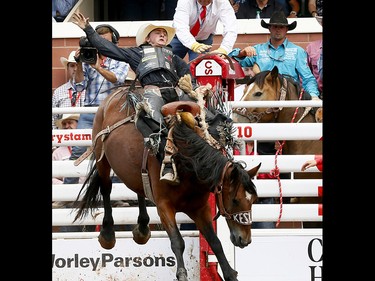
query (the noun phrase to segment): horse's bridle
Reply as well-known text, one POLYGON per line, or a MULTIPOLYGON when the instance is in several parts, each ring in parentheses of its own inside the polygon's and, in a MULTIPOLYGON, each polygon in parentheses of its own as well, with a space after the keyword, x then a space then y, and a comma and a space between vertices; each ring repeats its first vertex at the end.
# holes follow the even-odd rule
MULTIPOLYGON (((245 117, 245 118, 249 119, 250 123, 258 123, 264 115, 273 113, 274 115, 274 119, 277 119, 279 110, 282 110, 282 107, 270 107, 272 108, 268 108, 264 111, 260 112, 256 112, 246 113, 246 108, 237 108, 233 109, 233 112, 245 117)), ((284 101, 286 97, 287 89, 287 80, 284 76, 282 79, 283 80, 283 84, 281 88, 280 89, 280 95, 279 99, 280 101, 284 101)))
MULTIPOLYGON (((223 189, 223 183, 226 172, 227 171, 229 167, 233 165, 233 163, 228 161, 225 166, 222 173, 220 183, 215 187, 214 192, 219 210, 218 212, 212 220, 216 220, 220 215, 224 216, 227 220, 232 220, 242 225, 251 225, 252 223, 252 210, 244 211, 231 214, 227 212, 223 203, 222 191, 223 189)), ((235 193, 236 194, 237 193, 237 189, 235 193)))

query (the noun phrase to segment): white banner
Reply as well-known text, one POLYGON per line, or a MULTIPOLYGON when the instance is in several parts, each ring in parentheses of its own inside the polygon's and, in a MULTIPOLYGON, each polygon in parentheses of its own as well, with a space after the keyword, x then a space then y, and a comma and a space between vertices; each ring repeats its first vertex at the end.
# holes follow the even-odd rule
POLYGON ((267 235, 256 235, 253 229, 252 242, 248 247, 242 249, 235 247, 235 268, 238 272, 238 281, 245 281, 249 280, 256 281, 322 281, 322 250, 323 246, 321 230, 319 234, 292 234, 288 233, 271 236, 267 235))
MULTIPOLYGON (((101 247, 96 237, 95 239, 53 239, 52 250, 52 269, 53 281, 102 281, 106 280, 123 281, 171 281, 176 279, 177 262, 175 256, 170 248, 170 242, 169 238, 152 238, 144 245, 138 245, 130 238, 117 238, 115 247, 110 250, 106 250, 101 247)), ((184 237, 185 244, 184 259, 189 281, 200 281, 199 246, 199 237, 184 237)))

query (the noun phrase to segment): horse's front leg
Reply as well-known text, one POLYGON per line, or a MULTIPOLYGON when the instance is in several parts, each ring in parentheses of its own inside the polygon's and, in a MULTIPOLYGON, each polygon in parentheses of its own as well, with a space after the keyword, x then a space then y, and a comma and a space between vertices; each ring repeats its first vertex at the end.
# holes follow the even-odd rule
POLYGON ((148 213, 147 214, 147 209, 145 197, 138 195, 138 201, 139 213, 137 221, 137 225, 135 227, 132 232, 133 234, 133 240, 138 244, 143 244, 147 243, 147 242, 151 236, 151 232, 149 227, 149 223, 150 219, 148 213))
POLYGON ((101 177, 100 191, 102 195, 104 208, 104 215, 102 223, 102 227, 98 238, 99 242, 103 248, 108 249, 112 249, 116 242, 114 227, 114 222, 112 214, 112 208, 110 200, 110 196, 112 188, 112 182, 109 177, 103 180, 101 177))
POLYGON ((207 207, 205 211, 201 211, 191 216, 194 220, 198 229, 202 234, 215 254, 217 259, 219 263, 224 276, 224 281, 238 281, 237 276, 238 272, 233 269, 229 263, 225 255, 221 242, 217 236, 214 230, 212 223, 212 219, 211 210, 207 207))
POLYGON ((172 211, 164 211, 158 210, 159 215, 164 228, 168 234, 171 244, 171 248, 176 258, 177 263, 177 267, 176 276, 178 281, 188 281, 187 276, 187 271, 184 262, 183 255, 185 248, 185 243, 177 226, 175 215, 172 211))

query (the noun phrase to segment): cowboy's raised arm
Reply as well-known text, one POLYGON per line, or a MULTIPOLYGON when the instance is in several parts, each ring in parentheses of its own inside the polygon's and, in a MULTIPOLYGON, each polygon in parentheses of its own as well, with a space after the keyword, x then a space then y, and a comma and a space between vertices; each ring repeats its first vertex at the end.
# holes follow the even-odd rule
POLYGON ((132 56, 134 52, 129 51, 129 48, 119 48, 118 45, 100 36, 91 25, 89 22, 89 18, 85 18, 83 14, 79 12, 75 12, 72 17, 74 25, 75 24, 85 32, 87 38, 93 46, 97 49, 99 53, 103 55, 119 61, 129 62, 132 60, 132 56))
POLYGON ((75 12, 72 17, 73 21, 72 22, 78 26, 83 30, 86 27, 90 25, 89 21, 89 17, 85 18, 85 17, 82 13, 78 12, 75 12))

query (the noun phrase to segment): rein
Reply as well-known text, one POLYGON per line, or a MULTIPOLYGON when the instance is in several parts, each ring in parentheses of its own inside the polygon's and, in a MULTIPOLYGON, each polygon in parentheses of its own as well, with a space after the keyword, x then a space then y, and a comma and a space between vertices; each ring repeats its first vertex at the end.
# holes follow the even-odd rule
MULTIPOLYGON (((220 182, 216 187, 215 185, 214 193, 216 198, 219 211, 217 213, 213 219, 213 220, 217 220, 220 215, 224 216, 227 220, 232 220, 242 225, 251 225, 252 223, 252 218, 251 209, 248 211, 244 211, 231 214, 228 213, 225 208, 223 201, 222 191, 223 189, 223 183, 226 172, 233 164, 232 163, 228 161, 225 166, 222 173, 220 182)), ((237 189, 235 193, 236 194, 237 193, 237 189)))

